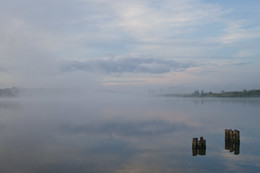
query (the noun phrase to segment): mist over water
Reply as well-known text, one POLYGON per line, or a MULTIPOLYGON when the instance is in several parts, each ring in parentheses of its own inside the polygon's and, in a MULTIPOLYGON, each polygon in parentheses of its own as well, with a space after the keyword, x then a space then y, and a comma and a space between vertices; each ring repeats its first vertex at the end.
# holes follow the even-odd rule
POLYGON ((6 99, 0 99, 0 172, 51 172, 55 173, 80 172, 243 172, 247 171, 254 172, 260 172, 260 156, 259 151, 260 133, 259 124, 260 100, 256 98, 248 99, 188 98, 173 98, 142 96, 138 96, 131 94, 120 94, 104 92, 97 93, 82 93, 78 94, 72 93, 53 95, 35 96, 6 99), (237 156, 225 149, 224 133, 226 129, 240 129, 240 152, 237 156), (207 142, 206 155, 202 156, 192 156, 192 138, 204 136, 207 142))
POLYGON ((260 58, 260 0, 245 1, 177 0, 44 0, 0 0, 0 173, 73 173, 98 172, 109 173, 206 172, 260 172, 260 129, 259 124, 260 116, 260 98, 241 98, 260 96, 260 58), (235 129, 240 131, 240 141, 225 140, 225 131, 238 133, 235 129), (171 96, 191 96, 186 93, 192 93, 201 98, 177 98, 171 96), (209 98, 218 97, 242 97, 240 98, 209 98), (235 94, 227 91, 243 91, 235 94), (196 144, 196 137, 200 142, 196 144), (194 140, 196 145, 192 146, 194 140))

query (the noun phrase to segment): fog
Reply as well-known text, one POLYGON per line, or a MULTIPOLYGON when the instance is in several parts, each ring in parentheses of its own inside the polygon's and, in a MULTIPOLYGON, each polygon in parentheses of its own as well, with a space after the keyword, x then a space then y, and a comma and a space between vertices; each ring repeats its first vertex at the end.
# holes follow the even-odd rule
POLYGON ((207 92, 240 91, 260 88, 260 63, 259 59, 260 51, 260 15, 259 10, 260 4, 257 0, 233 2, 229 1, 189 0, 182 1, 176 0, 123 0, 55 0, 36 1, 32 0, 0 0, 0 142, 0 172, 22 173, 49 172, 61 173, 72 172, 243 172, 259 172, 260 162, 259 149, 259 98, 200 98, 164 97, 162 94, 191 93, 197 90, 207 92), (235 154, 224 147, 224 129, 237 129, 241 131, 241 140, 235 154), (192 138, 202 136, 207 140, 207 148, 204 155, 200 153, 193 158, 191 144, 192 138))
POLYGON ((67 92, 61 94, 48 92, 44 94, 27 95, 16 98, 1 98, 0 103, 1 122, 0 127, 0 155, 1 172, 67 172, 76 171, 80 173, 88 171, 93 172, 124 172, 138 170, 138 172, 171 172, 175 171, 188 172, 207 172, 232 171, 243 172, 250 167, 250 172, 259 172, 259 166, 259 144, 259 132, 258 123, 259 106, 260 102, 258 98, 242 99, 198 98, 171 98, 137 95, 126 93, 103 92, 93 93, 67 92), (241 132, 240 154, 236 155, 224 149, 224 128, 239 129, 241 132), (207 139, 207 149, 205 157, 193 157, 191 151, 192 137, 203 136, 207 139), (227 167, 227 162, 232 167, 227 167))

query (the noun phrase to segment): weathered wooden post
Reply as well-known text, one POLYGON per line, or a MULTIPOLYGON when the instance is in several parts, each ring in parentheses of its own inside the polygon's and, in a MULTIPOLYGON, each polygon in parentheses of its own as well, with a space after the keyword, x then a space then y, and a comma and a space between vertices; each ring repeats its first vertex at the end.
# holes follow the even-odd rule
POLYGON ((199 151, 199 155, 204 156, 202 155, 206 155, 206 149, 204 148, 200 148, 199 151))
POLYGON ((228 139, 229 137, 229 130, 227 129, 225 129, 225 139, 228 139))
POLYGON ((234 131, 230 129, 230 130, 225 129, 225 149, 231 151, 229 152, 234 152, 235 155, 238 155, 240 152, 240 133, 236 128, 234 131))
POLYGON ((237 143, 241 142, 240 141, 240 132, 239 131, 235 129, 234 131, 235 141, 237 143))
POLYGON ((230 141, 231 143, 233 140, 233 130, 230 129, 229 132, 229 138, 228 138, 230 141))
POLYGON ((198 140, 198 138, 193 138, 192 145, 192 154, 193 156, 197 156, 198 140))
POLYGON ((192 148, 192 152, 193 156, 197 156, 197 148, 192 148))
POLYGON ((240 144, 239 143, 235 143, 235 147, 234 154, 237 155, 240 153, 240 144))
POLYGON ((206 142, 205 138, 202 142, 202 146, 205 150, 206 148, 206 142))
POLYGON ((201 156, 206 155, 206 139, 205 141, 203 137, 200 137, 200 139, 198 142, 198 138, 193 138, 192 145, 192 152, 193 156, 197 156, 197 154, 201 155, 203 155, 201 156))
POLYGON ((233 144, 235 143, 231 142, 229 144, 229 151, 232 152, 234 151, 234 145, 233 144))
POLYGON ((192 147, 192 148, 196 148, 197 150, 198 144, 198 138, 193 138, 192 147))
POLYGON ((225 149, 228 150, 230 149, 230 142, 227 140, 225 140, 225 149))
POLYGON ((205 141, 203 137, 200 137, 199 146, 199 148, 206 148, 206 139, 205 141))

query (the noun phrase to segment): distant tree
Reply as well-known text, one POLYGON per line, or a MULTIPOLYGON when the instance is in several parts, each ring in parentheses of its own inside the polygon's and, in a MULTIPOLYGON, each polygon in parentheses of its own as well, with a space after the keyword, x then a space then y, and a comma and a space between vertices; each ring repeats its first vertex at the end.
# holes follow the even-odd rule
POLYGON ((200 94, 199 90, 195 90, 193 93, 194 96, 199 96, 200 94))

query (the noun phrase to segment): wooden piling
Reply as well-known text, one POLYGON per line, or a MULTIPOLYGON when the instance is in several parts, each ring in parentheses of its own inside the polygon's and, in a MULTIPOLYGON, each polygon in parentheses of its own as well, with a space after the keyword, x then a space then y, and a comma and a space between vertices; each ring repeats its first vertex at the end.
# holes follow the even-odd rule
POLYGON ((192 147, 193 148, 197 148, 198 146, 198 138, 193 138, 192 147))
POLYGON ((240 153, 240 144, 239 143, 235 143, 235 145, 234 154, 237 155, 240 153))
POLYGON ((228 150, 230 149, 230 142, 227 140, 225 140, 225 149, 228 150))
POLYGON ((198 143, 198 147, 199 149, 202 148, 202 143, 203 137, 200 137, 200 139, 198 143))
POLYGON ((227 129, 225 129, 225 139, 228 139, 229 137, 229 130, 227 129))
POLYGON ((206 149, 206 140, 203 140, 203 148, 206 149))
POLYGON ((234 131, 231 129, 225 129, 225 149, 231 151, 229 152, 234 152, 235 155, 238 155, 240 152, 240 133, 236 128, 234 131))
POLYGON ((233 141, 233 130, 230 129, 229 132, 229 138, 227 138, 231 141, 233 141))
POLYGON ((234 131, 235 141, 236 143, 240 142, 240 132, 239 131, 235 129, 234 131))
POLYGON ((234 145, 233 144, 235 143, 231 142, 229 144, 229 151, 232 153, 234 150, 234 145))
POLYGON ((199 150, 199 155, 203 156, 206 155, 206 149, 204 148, 200 149, 199 150))
POLYGON ((202 137, 201 136, 199 141, 198 138, 193 138, 192 143, 192 154, 193 156, 197 156, 197 154, 201 155, 203 155, 201 156, 206 155, 206 140, 202 137))
POLYGON ((198 145, 200 149, 205 148, 206 148, 206 139, 205 141, 203 137, 200 137, 200 140, 198 145))
POLYGON ((192 148, 192 154, 193 156, 197 156, 197 148, 192 148))

